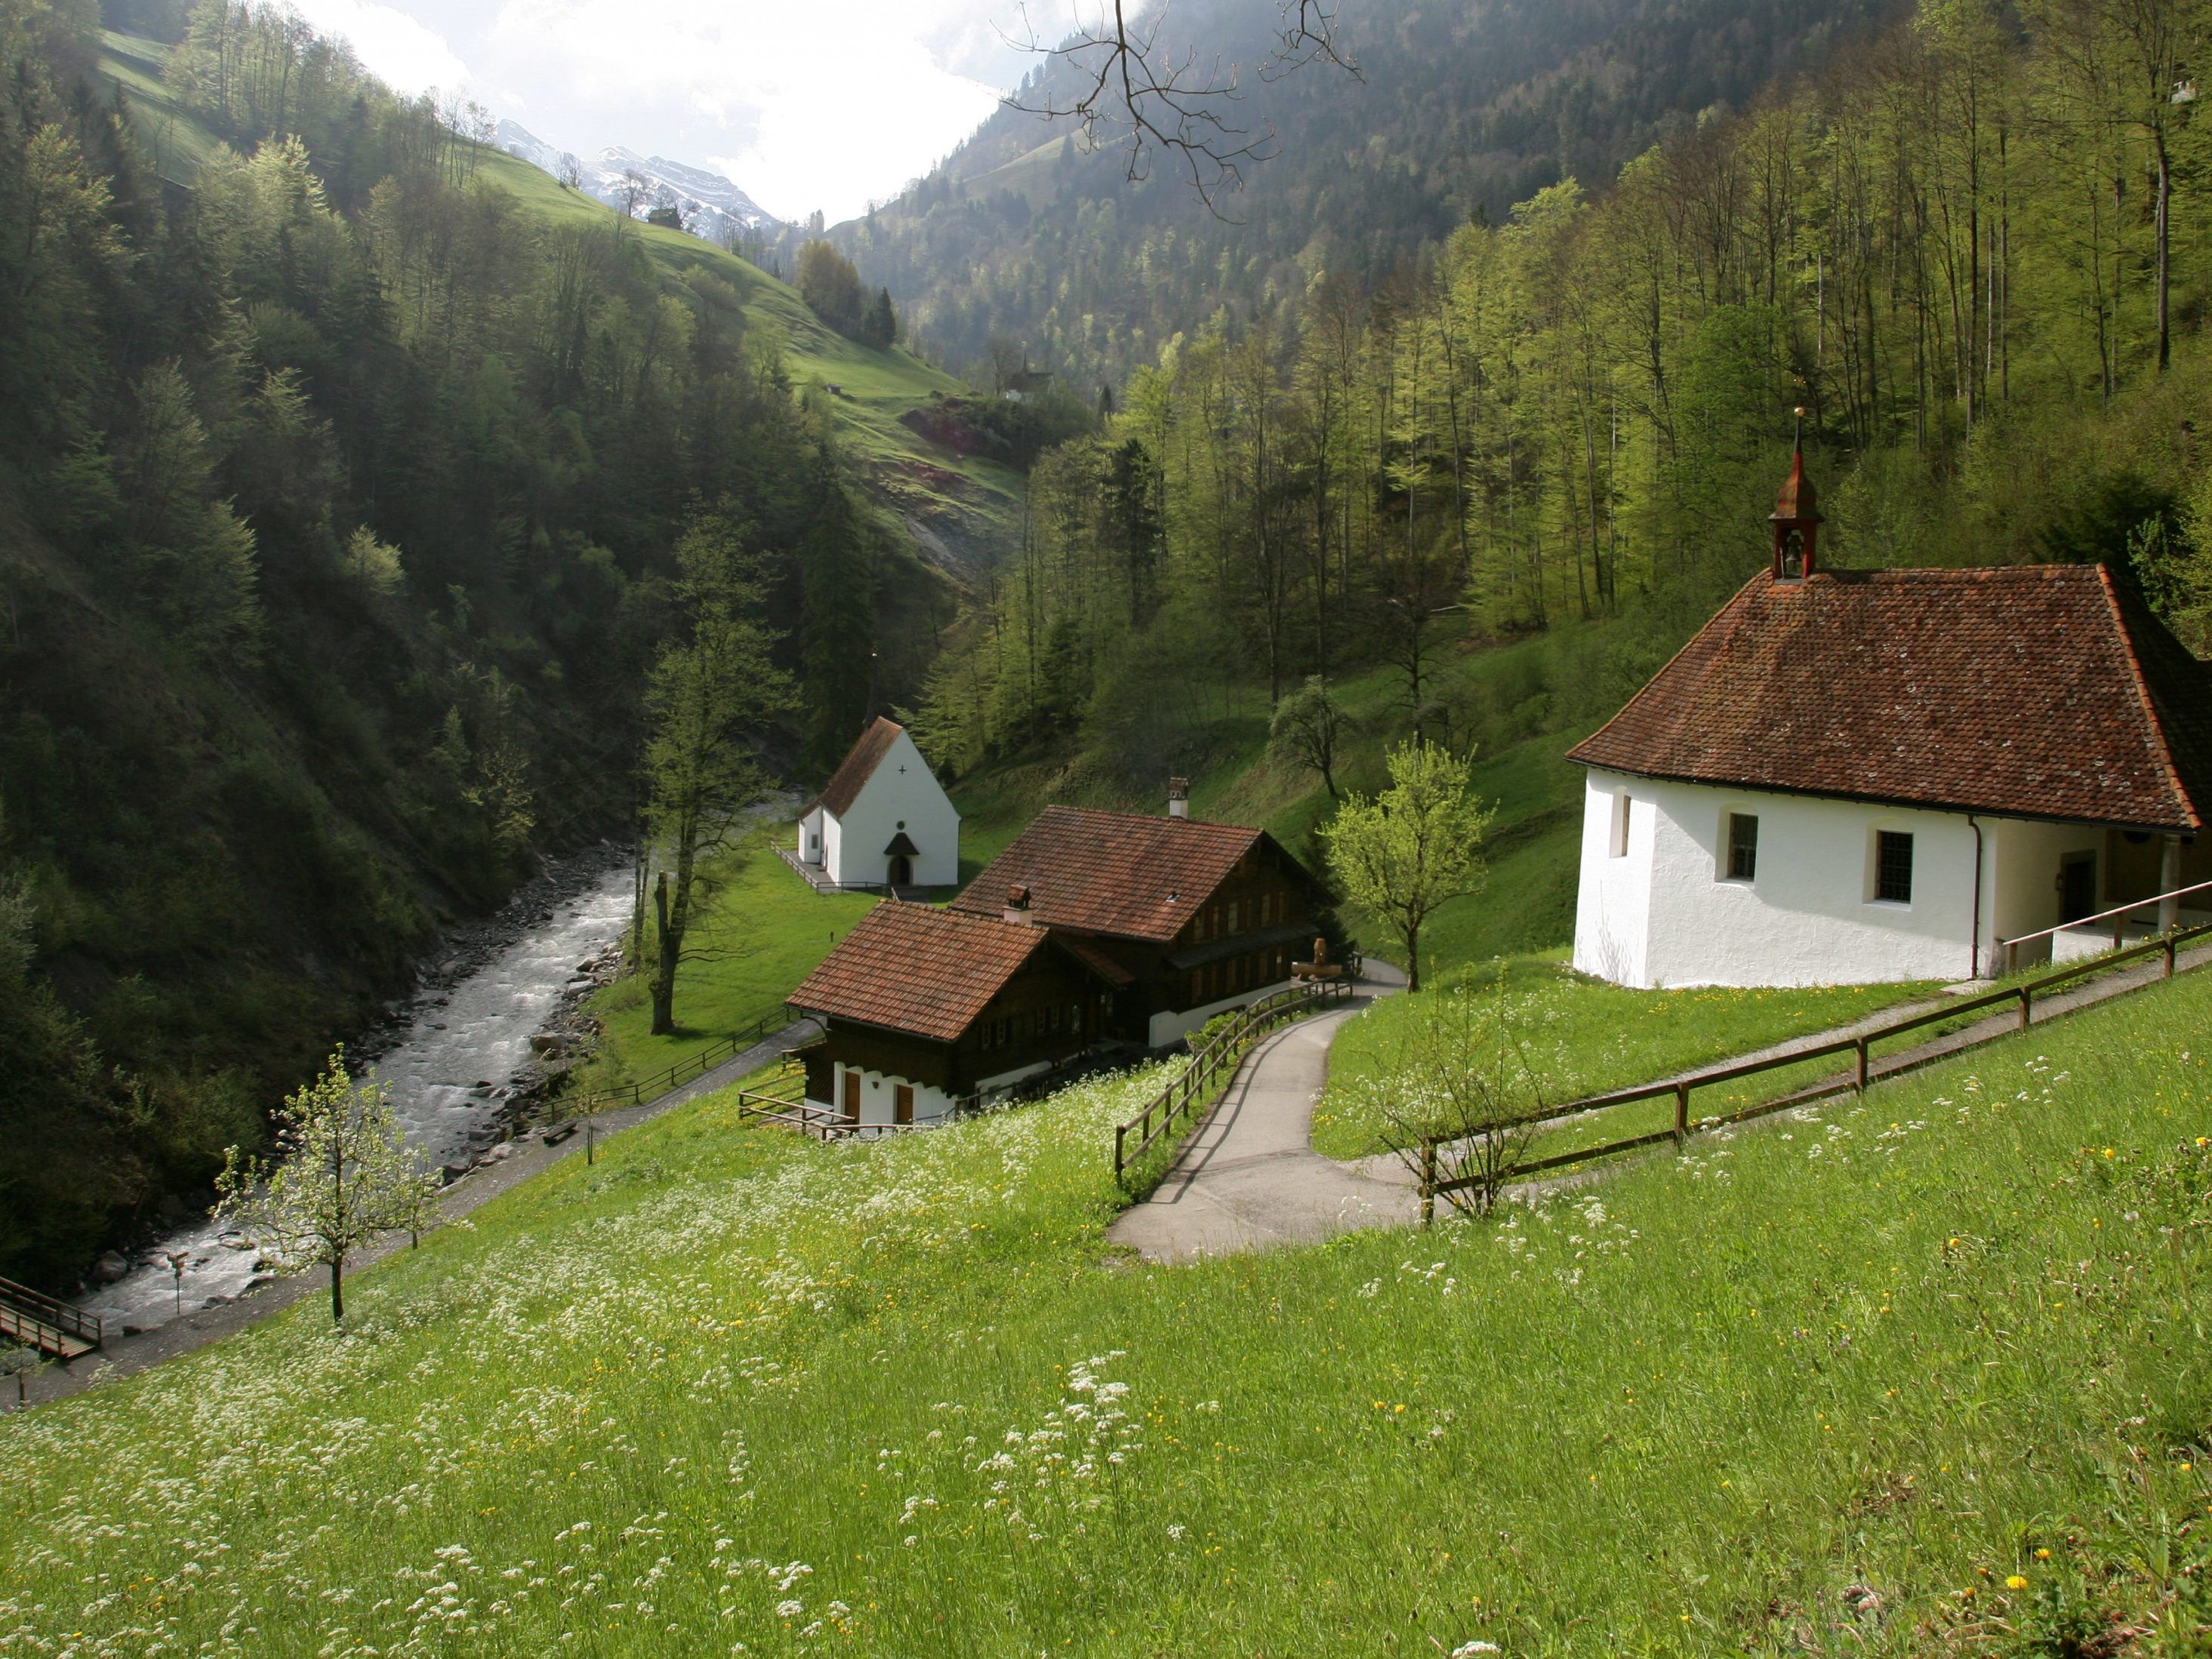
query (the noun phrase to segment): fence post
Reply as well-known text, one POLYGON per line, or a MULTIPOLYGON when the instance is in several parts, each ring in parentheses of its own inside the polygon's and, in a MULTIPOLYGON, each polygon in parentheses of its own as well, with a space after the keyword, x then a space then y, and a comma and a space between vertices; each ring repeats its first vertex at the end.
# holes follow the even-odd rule
POLYGON ((587 1166, 595 1164, 595 1113, 586 1115, 586 1137, 587 1166))
POLYGON ((1686 1140, 1689 1125, 1689 1107, 1690 1085, 1687 1079, 1680 1079, 1674 1084, 1675 1106, 1674 1133, 1679 1144, 1686 1140))
POLYGON ((1433 1224, 1437 1181, 1436 1176, 1436 1144, 1432 1138, 1424 1140, 1422 1187, 1422 1224, 1425 1227, 1433 1224))
POLYGON ((2031 1002, 2032 994, 2029 986, 2021 986, 2018 992, 2020 1007, 2019 1017, 2019 1029, 2023 1031, 2028 1030, 2031 1021, 2031 1002))
POLYGON ((1127 1125, 1117 1125, 1115 1128, 1115 1170, 1117 1182, 1122 1178, 1126 1168, 1124 1152, 1127 1125))
POLYGON ((2174 975, 2176 966, 2176 944, 2173 932, 2169 930, 2163 939, 2163 968, 2162 977, 2170 979, 2174 975))
POLYGON ((1856 1091, 1863 1096, 1868 1088, 1869 1063, 1868 1038, 1863 1035, 1856 1039, 1856 1091))

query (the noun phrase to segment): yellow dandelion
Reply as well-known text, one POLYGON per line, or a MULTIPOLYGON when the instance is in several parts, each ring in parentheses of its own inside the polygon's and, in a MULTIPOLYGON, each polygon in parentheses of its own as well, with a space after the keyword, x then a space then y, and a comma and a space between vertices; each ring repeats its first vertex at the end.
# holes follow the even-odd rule
POLYGON ((2016 1574, 2008 1576, 2005 1582, 2008 1589, 2017 1591, 2027 1589, 2028 1582, 2025 1577, 2016 1574))

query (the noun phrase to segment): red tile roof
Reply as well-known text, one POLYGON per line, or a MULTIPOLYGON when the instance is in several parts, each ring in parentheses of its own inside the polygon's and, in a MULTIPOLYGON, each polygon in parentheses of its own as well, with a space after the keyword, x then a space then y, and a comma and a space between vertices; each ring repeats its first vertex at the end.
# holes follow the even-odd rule
POLYGON ((886 902, 872 909, 787 1000, 794 1007, 945 1041, 956 1041, 1020 969, 1051 942, 1045 929, 955 914, 924 905, 886 902))
POLYGON ((814 803, 806 809, 810 813, 817 805, 823 808, 831 817, 841 817, 847 812, 904 729, 897 724, 880 715, 864 731, 814 803))
POLYGON ((2103 567, 2063 565, 1936 570, 1825 571, 1798 583, 1757 575, 1610 721, 1567 757, 1608 770, 1705 783, 2180 831, 2201 829, 2212 808, 2212 667, 2198 661, 2103 567))
POLYGON ((1057 805, 1048 806, 951 904, 956 910, 998 915, 1012 886, 1030 889, 1033 917, 1047 927, 1168 943, 1266 834, 1257 829, 1150 815, 1117 813, 1057 805))

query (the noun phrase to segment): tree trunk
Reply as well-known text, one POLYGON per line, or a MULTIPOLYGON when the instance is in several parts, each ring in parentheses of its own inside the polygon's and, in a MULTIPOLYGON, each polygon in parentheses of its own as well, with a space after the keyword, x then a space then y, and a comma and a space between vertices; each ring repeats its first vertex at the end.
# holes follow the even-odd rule
POLYGON ((676 1030, 672 1010, 673 994, 681 945, 681 937, 671 927, 667 872, 661 872, 653 889, 657 927, 658 961, 650 988, 652 1011, 651 1034, 669 1035, 676 1030))
POLYGON ((2171 171, 2165 135, 2162 128, 2154 132, 2155 186, 2156 193, 2154 206, 2156 368, 2161 375, 2168 370, 2170 360, 2170 332, 2169 323, 2171 171))
POLYGON ((1416 922, 1408 926, 1406 932, 1408 975, 1407 990, 1409 994, 1416 992, 1420 988, 1420 964, 1419 939, 1420 924, 1416 922))
POLYGON ((342 1323, 344 1311, 342 1284, 343 1267, 343 1255, 334 1255, 329 1263, 333 1324, 342 1323))

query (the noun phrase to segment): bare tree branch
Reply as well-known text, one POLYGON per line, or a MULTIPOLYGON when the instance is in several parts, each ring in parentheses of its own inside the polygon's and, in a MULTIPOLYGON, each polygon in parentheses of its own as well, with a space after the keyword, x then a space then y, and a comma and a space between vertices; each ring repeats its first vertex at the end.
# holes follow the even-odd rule
MULTIPOLYGON (((1018 94, 1006 100, 1011 107, 1051 119, 1078 122, 1088 150, 1121 142, 1129 146, 1126 177, 1134 184, 1150 177, 1156 155, 1170 158, 1211 213, 1229 221, 1222 198, 1243 190, 1247 168, 1272 157, 1279 149, 1272 130, 1255 132, 1232 119, 1241 93, 1236 66, 1224 70, 1218 56, 1201 70, 1196 47, 1171 52, 1159 42, 1164 4, 1136 22, 1129 15, 1136 0, 1103 0, 1111 12, 1055 46, 1046 46, 1022 6, 1021 38, 1006 35, 1011 44, 1072 66, 1073 96, 1055 95, 1041 75, 1035 83, 1034 102, 1018 94)), ((1318 59, 1359 77, 1358 67, 1338 43, 1334 0, 1279 0, 1281 20, 1275 45, 1258 73, 1267 83, 1318 59)))

